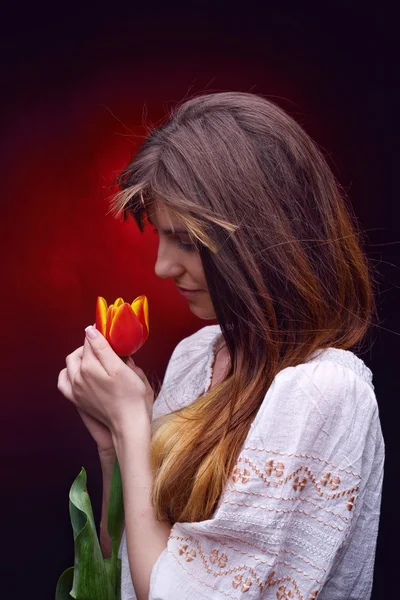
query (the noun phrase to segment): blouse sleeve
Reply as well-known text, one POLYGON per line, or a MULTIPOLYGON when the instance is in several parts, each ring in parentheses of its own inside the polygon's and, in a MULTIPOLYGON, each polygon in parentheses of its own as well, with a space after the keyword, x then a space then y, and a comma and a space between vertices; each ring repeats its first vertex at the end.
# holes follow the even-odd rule
POLYGON ((372 387, 352 370, 331 361, 322 361, 287 368, 276 375, 254 422, 212 519, 195 523, 176 523, 172 529, 167 546, 152 569, 149 600, 225 599, 312 600, 366 600, 370 598, 380 506, 383 470, 384 450, 376 400, 372 387))

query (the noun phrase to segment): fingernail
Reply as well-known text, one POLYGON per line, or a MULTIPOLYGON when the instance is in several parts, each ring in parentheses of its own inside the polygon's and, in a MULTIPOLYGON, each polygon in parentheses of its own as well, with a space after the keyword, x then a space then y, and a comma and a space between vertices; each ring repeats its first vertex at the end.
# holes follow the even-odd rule
POLYGON ((92 339, 96 337, 97 337, 97 330, 91 325, 84 329, 88 338, 92 339))

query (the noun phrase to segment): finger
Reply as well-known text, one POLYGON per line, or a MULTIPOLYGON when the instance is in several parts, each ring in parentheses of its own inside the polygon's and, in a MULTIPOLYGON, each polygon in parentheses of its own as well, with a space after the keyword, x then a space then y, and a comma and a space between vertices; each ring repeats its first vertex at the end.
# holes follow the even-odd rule
POLYGON ((89 358, 93 359, 93 353, 90 346, 89 342, 86 336, 85 337, 82 355, 82 360, 86 365, 87 363, 89 358))
POLYGON ((87 339, 89 344, 88 351, 93 353, 109 376, 112 376, 120 370, 123 364, 119 356, 114 351, 106 339, 97 329, 92 326, 90 326, 85 329, 87 339))
POLYGON ((83 346, 77 349, 72 353, 66 357, 66 373, 71 384, 73 383, 76 375, 80 367, 82 359, 83 353, 83 346))
POLYGON ((60 371, 58 378, 57 384, 57 388, 68 400, 73 401, 73 395, 71 383, 68 377, 66 368, 60 371))
MULTIPOLYGON (((89 356, 93 356, 93 352, 92 351, 86 335, 85 334, 85 338, 83 348, 82 346, 83 350, 82 360, 85 359, 85 363, 89 356)), ((96 325, 94 324, 92 327, 96 329, 96 325)))
MULTIPOLYGON (((104 376, 104 368, 99 359, 94 352, 92 348, 86 335, 84 340, 82 360, 81 367, 81 373, 89 372, 93 374, 98 371, 99 373, 101 372, 104 376)), ((96 329, 95 323, 92 327, 96 329)))

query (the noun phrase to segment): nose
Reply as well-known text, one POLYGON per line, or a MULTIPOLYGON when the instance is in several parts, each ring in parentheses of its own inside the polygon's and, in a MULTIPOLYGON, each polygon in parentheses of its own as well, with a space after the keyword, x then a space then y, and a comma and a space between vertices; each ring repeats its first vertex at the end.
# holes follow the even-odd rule
POLYGON ((184 267, 178 259, 177 255, 171 250, 166 248, 160 241, 157 255, 157 259, 155 265, 155 273, 157 277, 164 278, 179 278, 184 271, 184 267))

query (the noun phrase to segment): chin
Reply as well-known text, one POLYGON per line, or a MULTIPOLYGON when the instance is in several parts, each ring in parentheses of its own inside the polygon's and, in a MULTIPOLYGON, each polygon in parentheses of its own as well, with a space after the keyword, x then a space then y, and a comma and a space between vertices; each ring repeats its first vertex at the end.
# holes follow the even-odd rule
POLYGON ((209 308, 205 308, 198 306, 196 306, 194 302, 193 304, 190 304, 190 306, 191 312, 199 318, 205 320, 215 320, 216 316, 214 310, 209 308))

